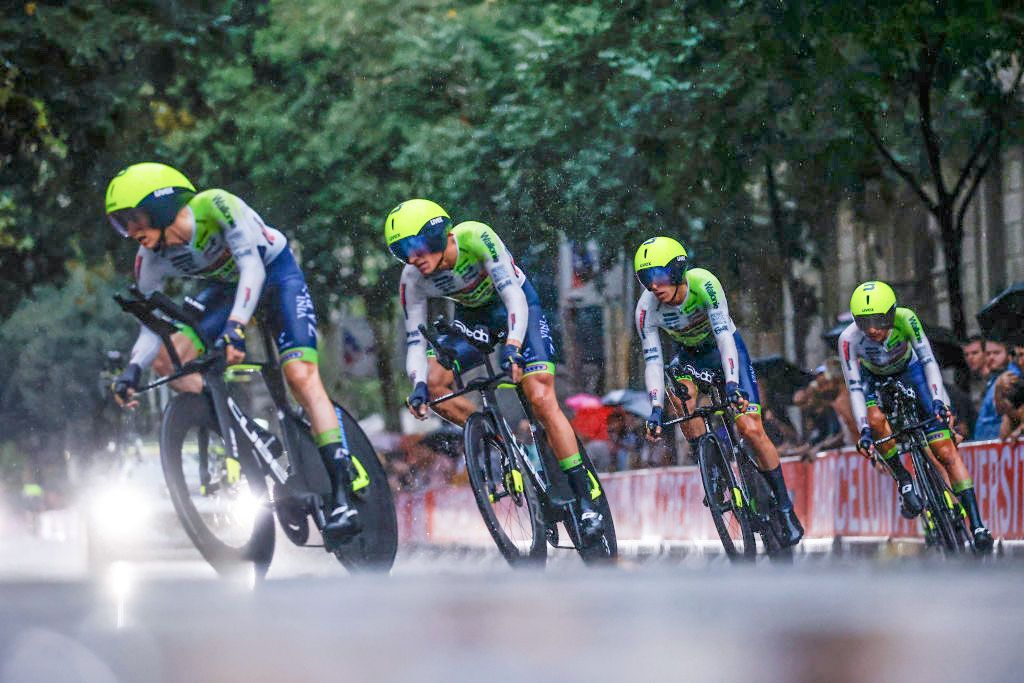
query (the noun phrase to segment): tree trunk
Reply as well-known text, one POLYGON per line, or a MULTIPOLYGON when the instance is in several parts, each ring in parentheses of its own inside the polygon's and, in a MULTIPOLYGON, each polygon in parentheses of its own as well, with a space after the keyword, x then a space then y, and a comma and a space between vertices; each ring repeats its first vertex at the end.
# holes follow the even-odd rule
POLYGON ((395 378, 393 353, 395 348, 393 310, 393 298, 387 297, 381 302, 372 294, 363 297, 367 303, 368 319, 375 338, 377 353, 377 371, 384 408, 383 413, 386 429, 395 432, 400 431, 399 408, 404 402, 398 400, 395 378))
POLYGON ((944 258, 944 266, 951 318, 952 330, 958 339, 963 340, 967 338, 966 319, 964 309, 964 298, 962 286, 962 282, 960 245, 962 241, 962 227, 955 224, 952 201, 945 205, 939 206, 936 215, 940 225, 944 258))

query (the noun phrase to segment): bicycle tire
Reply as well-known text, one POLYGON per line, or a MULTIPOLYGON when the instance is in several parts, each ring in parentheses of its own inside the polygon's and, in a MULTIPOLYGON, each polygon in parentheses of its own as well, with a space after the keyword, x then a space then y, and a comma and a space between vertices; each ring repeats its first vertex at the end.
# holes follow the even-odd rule
POLYGON ((520 463, 518 454, 499 438, 498 432, 482 412, 471 414, 464 427, 465 458, 471 489, 486 526, 499 551, 512 567, 541 566, 545 563, 547 554, 543 520, 537 494, 531 478, 522 474, 525 467, 520 463), (512 463, 519 476, 500 470, 502 459, 512 463), (511 488, 506 480, 513 482, 511 488))
POLYGON ((342 425, 350 455, 362 465, 369 480, 368 485, 350 495, 351 504, 358 510, 362 528, 359 533, 333 550, 336 557, 350 572, 376 571, 387 572, 393 567, 398 547, 397 514, 387 475, 369 439, 354 417, 337 402, 333 402, 342 425))
POLYGON ((607 495, 586 449, 577 436, 577 441, 582 462, 587 471, 591 473, 601 492, 594 502, 598 512, 602 515, 602 536, 586 545, 575 531, 582 513, 577 504, 572 504, 572 514, 577 515, 576 525, 570 524, 565 525, 571 540, 582 560, 589 565, 596 565, 614 561, 618 556, 617 539, 614 523, 607 495))
POLYGON ((731 561, 752 560, 756 554, 754 534, 744 493, 717 437, 710 433, 704 433, 697 441, 697 461, 709 510, 726 554, 731 561), (735 535, 742 543, 742 549, 737 548, 735 535), (728 502, 721 499, 721 494, 728 495, 728 502), (725 492, 721 489, 724 478, 725 492))
POLYGON ((915 446, 912 454, 918 486, 925 495, 925 506, 930 512, 935 524, 935 530, 940 547, 945 554, 960 554, 964 550, 958 541, 954 525, 958 521, 953 519, 945 498, 945 483, 936 470, 934 465, 928 457, 920 448, 915 446))
MULTIPOLYGON (((221 434, 208 394, 182 393, 171 400, 163 416, 160 439, 161 464, 174 509, 188 536, 205 560, 221 575, 233 574, 250 561, 263 574, 268 568, 273 556, 275 544, 275 533, 273 513, 269 506, 258 504, 254 511, 252 529, 245 541, 236 545, 227 543, 211 530, 193 501, 186 478, 183 451, 186 438, 193 429, 200 434, 221 434)), ((247 457, 243 457, 240 466, 250 493, 257 503, 268 501, 266 481, 258 466, 247 457)))

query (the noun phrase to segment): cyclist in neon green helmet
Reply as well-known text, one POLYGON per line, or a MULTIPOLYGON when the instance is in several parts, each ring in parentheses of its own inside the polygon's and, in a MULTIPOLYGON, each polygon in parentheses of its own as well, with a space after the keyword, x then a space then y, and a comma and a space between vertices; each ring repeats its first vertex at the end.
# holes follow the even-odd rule
MULTIPOLYGON (((878 406, 875 388, 881 377, 899 376, 907 386, 914 388, 923 414, 933 416, 926 426, 929 447, 946 470, 953 488, 968 514, 977 548, 983 552, 992 548, 992 535, 982 522, 972 481, 954 442, 949 426, 951 415, 941 373, 922 325, 912 309, 898 306, 896 294, 888 284, 880 281, 869 281, 858 286, 851 295, 850 310, 854 320, 839 337, 839 352, 853 410, 860 432, 857 449, 868 458, 876 440, 892 434, 887 418, 878 406)), ((922 503, 901 460, 898 443, 892 443, 882 455, 897 482, 901 496, 901 513, 911 519, 921 512, 922 503)))
MULTIPOLYGON (((437 203, 424 199, 410 199, 395 207, 386 217, 384 226, 385 240, 391 253, 405 264, 400 281, 400 299, 405 315, 407 346, 407 371, 414 388, 406 403, 417 418, 425 419, 428 399, 450 392, 455 376, 428 354, 418 325, 426 323, 428 299, 446 298, 456 302, 456 319, 470 328, 478 325, 486 327, 493 335, 507 334, 506 342, 500 351, 502 367, 520 384, 557 457, 582 508, 583 534, 590 539, 600 537, 604 518, 593 501, 603 494, 591 492, 590 477, 582 461, 575 433, 555 399, 554 367, 555 349, 550 329, 537 293, 494 230, 481 222, 467 221, 453 226, 450 216, 437 203)), ((476 409, 467 398, 457 398, 436 406, 442 416, 461 426, 476 409)), ((456 349, 460 366, 465 371, 483 362, 479 352, 467 344, 456 349)))
MULTIPOLYGON (((737 430, 755 452, 759 470, 774 493, 778 504, 778 518, 783 534, 783 545, 792 546, 802 538, 803 530, 788 492, 777 450, 765 432, 761 417, 759 393, 755 374, 743 340, 729 314, 725 293, 718 279, 710 272, 701 268, 691 268, 688 255, 683 245, 671 237, 657 236, 642 243, 636 251, 634 262, 636 277, 645 289, 636 306, 636 327, 642 343, 645 366, 645 382, 653 409, 647 423, 648 437, 653 440, 661 437, 665 388, 663 355, 659 330, 664 330, 675 343, 675 355, 681 363, 689 363, 701 369, 713 369, 724 373, 726 395, 741 411, 736 420, 737 430)), ((683 423, 683 431, 691 441, 699 436, 699 427, 694 423, 683 423)), ((692 382, 684 380, 691 397, 689 404, 691 410, 696 406, 697 390, 692 382)))
MULTIPOLYGON (((334 483, 336 504, 324 533, 341 541, 359 531, 358 511, 348 501, 352 469, 344 448, 337 415, 325 391, 318 370, 316 317, 306 282, 283 233, 265 224, 261 217, 240 198, 219 188, 199 192, 183 173, 165 164, 147 162, 129 166, 117 174, 108 185, 105 204, 108 221, 123 236, 139 242, 134 269, 138 288, 145 295, 161 289, 168 278, 193 277, 210 281, 207 287, 194 298, 202 312, 198 328, 184 327, 171 339, 182 363, 198 357, 209 345, 224 345, 228 364, 241 362, 245 356, 245 327, 261 302, 279 350, 285 378, 296 400, 307 410, 318 446, 334 483)), ((151 365, 162 376, 173 371, 170 359, 157 334, 143 327, 132 351, 129 367, 113 381, 118 402, 130 407, 143 370, 151 365)), ((173 386, 180 391, 201 392, 203 383, 197 374, 178 379, 173 386)))

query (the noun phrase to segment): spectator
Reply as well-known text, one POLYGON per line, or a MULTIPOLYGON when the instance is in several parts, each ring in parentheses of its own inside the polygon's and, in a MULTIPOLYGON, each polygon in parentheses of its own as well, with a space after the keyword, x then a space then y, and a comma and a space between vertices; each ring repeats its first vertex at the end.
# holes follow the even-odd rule
MULTIPOLYGON (((811 404, 823 403, 834 412, 839 424, 839 429, 842 439, 837 445, 853 445, 856 441, 857 431, 848 389, 842 376, 841 369, 837 358, 831 358, 815 370, 815 378, 806 389, 813 397, 811 404)), ((832 431, 826 435, 831 436, 832 431)))
POLYGON ((985 352, 985 339, 979 335, 972 335, 962 347, 964 358, 970 373, 972 380, 985 380, 988 373, 985 352))
MULTIPOLYGON (((789 450, 786 454, 808 458, 820 451, 842 446, 844 441, 843 430, 836 412, 819 389, 819 385, 813 382, 807 387, 796 392, 793 399, 795 405, 801 409, 804 417, 803 434, 805 442, 789 450)), ((823 368, 819 366, 819 375, 823 374, 823 368)))
POLYGON ((609 414, 607 424, 607 432, 609 441, 611 445, 611 464, 613 469, 620 471, 640 467, 640 456, 642 440, 641 435, 642 422, 634 416, 624 411, 620 408, 609 414))
POLYGON ((1002 419, 997 410, 995 401, 996 383, 1004 372, 1020 375, 1021 371, 1010 359, 1006 344, 988 339, 985 343, 986 367, 988 374, 988 378, 981 406, 972 436, 973 441, 993 440, 998 438, 1002 419))
POLYGON ((997 407, 1005 403, 999 435, 1002 440, 1013 441, 1019 439, 1024 431, 1024 377, 1019 376, 1004 372, 1003 378, 997 384, 997 407))

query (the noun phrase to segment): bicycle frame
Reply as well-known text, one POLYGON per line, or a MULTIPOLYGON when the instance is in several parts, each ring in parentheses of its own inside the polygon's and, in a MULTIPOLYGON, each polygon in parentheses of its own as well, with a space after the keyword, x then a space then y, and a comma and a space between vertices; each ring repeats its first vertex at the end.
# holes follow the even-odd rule
MULTIPOLYGON (((124 310, 135 317, 160 337, 174 368, 174 372, 139 389, 136 393, 142 393, 185 376, 198 373, 202 375, 204 390, 210 396, 213 410, 224 441, 232 457, 241 462, 249 456, 261 472, 283 486, 291 486, 289 474, 261 439, 251 420, 230 395, 224 377, 228 367, 223 349, 217 348, 210 350, 202 356, 183 364, 171 340, 171 335, 178 331, 175 322, 195 327, 198 320, 159 291, 145 298, 133 287, 130 300, 115 294, 115 299, 124 310), (247 438, 240 443, 236 436, 236 429, 247 438)), ((231 366, 237 373, 258 370, 274 404, 282 432, 281 437, 288 453, 293 471, 306 473, 299 441, 289 426, 287 417, 302 420, 288 402, 286 389, 276 348, 266 343, 268 360, 263 362, 252 362, 231 366)), ((265 323, 261 319, 259 325, 263 339, 270 339, 265 323)), ((342 431, 344 441, 344 425, 342 431)))
MULTIPOLYGON (((430 401, 427 405, 432 406, 469 393, 479 392, 483 404, 481 410, 496 429, 500 437, 513 446, 536 488, 546 518, 554 519, 558 516, 551 513, 570 504, 575 498, 563 477, 548 476, 548 472, 559 472, 560 468, 549 448, 538 447, 542 471, 538 471, 525 449, 514 434, 497 404, 497 388, 515 388, 520 403, 525 413, 535 440, 546 439, 546 434, 539 434, 531 408, 520 387, 511 383, 507 374, 496 372, 490 358, 491 349, 454 329, 447 333, 459 336, 476 345, 483 354, 483 364, 488 376, 475 378, 465 384, 458 363, 450 363, 454 378, 456 390, 430 401)), ((424 326, 420 326, 420 332, 440 356, 446 355, 436 335, 431 334, 424 326)))

